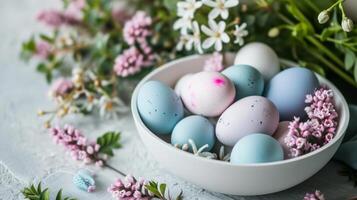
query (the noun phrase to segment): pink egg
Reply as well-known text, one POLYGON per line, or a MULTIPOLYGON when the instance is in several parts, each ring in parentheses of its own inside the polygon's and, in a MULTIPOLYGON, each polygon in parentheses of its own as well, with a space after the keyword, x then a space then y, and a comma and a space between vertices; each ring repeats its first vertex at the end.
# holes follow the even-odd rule
POLYGON ((181 97, 186 108, 190 111, 195 114, 211 117, 217 116, 221 114, 234 100, 235 96, 235 88, 233 84, 227 77, 222 74, 218 72, 208 71, 204 71, 193 75, 190 77, 188 83, 185 87, 181 89, 181 97))
POLYGON ((250 134, 259 133, 271 135, 275 132, 278 126, 279 120, 279 114, 274 104, 268 99, 264 97, 258 96, 248 96, 236 102, 226 109, 220 117, 217 123, 216 128, 216 135, 219 141, 226 145, 230 146, 234 146, 241 138, 250 134))
POLYGON ((289 148, 286 144, 284 140, 289 131, 289 129, 288 127, 290 122, 288 121, 283 121, 279 123, 278 127, 273 136, 276 140, 278 140, 282 147, 284 152, 284 158, 286 159, 290 157, 288 156, 290 152, 289 148))
POLYGON ((186 87, 189 81, 188 81, 192 76, 194 74, 187 74, 183 76, 177 81, 177 82, 174 89, 177 95, 181 97, 181 91, 184 90, 182 89, 186 87))

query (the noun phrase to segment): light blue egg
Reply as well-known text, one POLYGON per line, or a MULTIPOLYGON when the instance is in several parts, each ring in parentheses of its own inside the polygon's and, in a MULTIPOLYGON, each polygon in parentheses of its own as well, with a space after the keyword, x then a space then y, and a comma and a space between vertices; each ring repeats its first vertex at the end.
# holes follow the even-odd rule
POLYGON ((175 127, 172 133, 171 138, 171 143, 174 145, 178 144, 182 146, 184 144, 189 144, 188 141, 190 139, 192 139, 196 145, 198 149, 203 146, 203 145, 208 144, 208 148, 204 150, 208 151, 212 149, 215 143, 214 127, 213 126, 208 119, 198 115, 193 115, 185 118, 180 121, 175 127))
POLYGON ((255 133, 246 136, 239 140, 235 145, 231 153, 230 162, 234 164, 247 164, 262 163, 278 161, 283 160, 284 158, 283 150, 279 142, 272 137, 266 134, 255 133))
POLYGON ((180 98, 176 94, 170 87, 159 81, 148 81, 141 87, 138 93, 137 104, 138 110, 142 120, 145 124, 153 133, 158 134, 170 134, 177 123, 177 122, 183 118, 184 112, 183 105, 180 98))
POLYGON ((253 67, 249 65, 234 65, 224 70, 222 73, 226 76, 234 83, 236 91, 236 100, 249 96, 258 95, 262 95, 262 93, 264 89, 264 79, 263 77, 258 70, 253 67))
POLYGON ((74 185, 78 188, 84 191, 91 192, 92 192, 95 190, 96 184, 95 186, 95 181, 92 177, 90 172, 82 169, 83 170, 79 170, 74 176, 72 180, 74 185))
POLYGON ((304 109, 306 105, 305 100, 307 94, 312 94, 317 87, 319 87, 319 83, 317 78, 313 72, 305 68, 298 67, 294 67, 285 70, 279 73, 272 78, 265 89, 265 96, 273 102, 276 106, 279 112, 281 121, 288 121, 293 120, 294 116, 298 117, 305 118, 306 116, 304 109))

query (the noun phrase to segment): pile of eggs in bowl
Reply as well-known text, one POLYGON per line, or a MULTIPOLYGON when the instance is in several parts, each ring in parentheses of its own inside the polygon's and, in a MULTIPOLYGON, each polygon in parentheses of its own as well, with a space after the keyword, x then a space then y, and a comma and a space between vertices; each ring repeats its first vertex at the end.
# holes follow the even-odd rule
MULTIPOLYGON (((177 147, 187 146, 192 140, 197 148, 207 145, 205 151, 211 151, 215 145, 219 144, 232 149, 230 156, 230 162, 236 164, 246 164, 272 162, 286 159, 288 151, 283 139, 288 131, 288 121, 294 120, 294 116, 306 119, 305 106, 305 97, 319 87, 318 79, 313 72, 307 69, 298 67, 289 68, 279 72, 280 68, 278 56, 270 47, 262 43, 255 42, 246 45, 237 53, 234 65, 227 68, 221 72, 209 71, 203 71, 193 74, 186 74, 177 81, 174 89, 159 81, 153 80, 146 82, 139 90, 137 101, 137 105, 140 116, 147 128, 156 134, 171 135, 171 143, 177 147)), ((190 146, 187 151, 194 151, 190 146)))

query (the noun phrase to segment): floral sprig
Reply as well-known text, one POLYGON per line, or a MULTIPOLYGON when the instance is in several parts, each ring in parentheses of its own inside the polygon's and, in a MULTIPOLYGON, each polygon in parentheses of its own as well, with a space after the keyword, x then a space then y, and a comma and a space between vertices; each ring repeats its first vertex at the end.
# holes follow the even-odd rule
POLYGON ((53 140, 58 144, 62 144, 70 153, 73 159, 80 161, 86 164, 94 163, 100 167, 104 166, 108 156, 113 156, 113 149, 121 148, 120 141, 120 132, 108 132, 99 137, 96 142, 90 141, 83 135, 81 131, 69 125, 65 125, 63 128, 59 127, 50 128, 50 132, 53 137, 53 140))
POLYGON ((177 16, 179 17, 174 24, 173 28, 180 31, 180 41, 177 45, 176 49, 180 51, 185 47, 185 50, 189 51, 194 48, 198 53, 203 53, 203 49, 209 50, 212 46, 214 50, 219 52, 223 50, 223 46, 231 41, 231 36, 236 39, 232 42, 239 44, 241 47, 244 43, 243 37, 248 36, 248 31, 246 30, 247 24, 242 22, 240 26, 239 23, 238 17, 229 19, 229 9, 232 9, 238 6, 239 2, 238 0, 223 0, 219 1, 205 0, 200 1, 192 0, 177 1, 177 16), (206 17, 206 9, 210 10, 206 17), (204 18, 201 17, 199 21, 197 16, 204 16, 204 18), (233 30, 231 25, 235 25, 233 30))
POLYGON ((192 139, 188 139, 188 144, 184 144, 182 145, 176 144, 174 145, 175 147, 184 151, 190 152, 189 150, 191 149, 193 154, 196 156, 202 157, 210 159, 215 159, 223 161, 229 161, 230 159, 230 153, 227 154, 226 155, 224 146, 221 146, 218 154, 207 151, 205 151, 209 146, 210 145, 206 144, 198 148, 194 141, 192 139))
POLYGON ((330 14, 334 8, 338 6, 339 10, 340 11, 342 15, 342 19, 341 26, 344 32, 350 32, 353 30, 354 24, 352 20, 347 17, 344 9, 343 4, 344 0, 339 0, 329 7, 329 8, 322 11, 320 13, 318 16, 318 20, 320 24, 324 24, 328 22, 330 18, 330 14))
POLYGON ((137 179, 131 175, 127 175, 122 179, 118 179, 108 188, 108 192, 111 193, 113 198, 117 200, 123 200, 127 199, 138 200, 147 200, 152 199, 169 200, 173 199, 178 200, 182 200, 183 196, 182 192, 175 198, 171 197, 169 191, 166 190, 166 184, 160 184, 154 181, 147 181, 142 178, 137 179))
POLYGON ((301 122, 299 118, 295 117, 293 121, 290 122, 289 127, 289 131, 287 135, 284 140, 287 145, 290 149, 290 156, 295 157, 311 152, 319 148, 328 143, 333 139, 335 135, 338 122, 337 123, 338 114, 335 108, 333 100, 333 93, 331 89, 319 88, 312 94, 307 95, 305 101, 308 105, 305 110, 309 119, 305 122, 301 122))
POLYGON ((324 194, 322 193, 318 190, 314 191, 316 192, 310 193, 306 193, 305 198, 304 196, 303 200, 325 200, 324 194))
MULTIPOLYGON (((29 185, 31 186, 26 187, 21 191, 25 198, 25 199, 32 200, 50 200, 50 192, 49 188, 42 189, 41 185, 41 181, 36 187, 34 184, 29 185)), ((62 189, 58 191, 55 197, 56 200, 77 200, 76 198, 70 197, 62 197, 62 189)))

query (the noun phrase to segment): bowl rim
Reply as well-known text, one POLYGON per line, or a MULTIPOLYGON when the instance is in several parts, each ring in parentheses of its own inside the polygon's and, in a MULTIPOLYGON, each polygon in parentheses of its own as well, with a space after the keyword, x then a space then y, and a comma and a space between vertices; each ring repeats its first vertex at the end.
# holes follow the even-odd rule
MULTIPOLYGON (((202 160, 202 162, 205 162, 218 165, 223 165, 231 167, 254 167, 275 166, 282 165, 306 159, 320 153, 325 150, 332 147, 336 142, 344 137, 349 121, 350 115, 347 102, 342 94, 336 86, 331 82, 325 78, 316 73, 315 73, 319 79, 322 79, 330 85, 336 96, 340 96, 341 100, 341 110, 343 109, 345 113, 344 117, 346 118, 345 123, 338 125, 343 126, 339 128, 341 133, 332 139, 329 143, 318 149, 312 152, 293 158, 278 161, 263 163, 239 164, 234 164, 230 162, 220 161, 222 160, 208 159, 203 157, 197 156, 191 153, 178 149, 169 143, 165 141, 158 136, 146 127, 141 118, 138 112, 137 105, 136 103, 139 89, 142 85, 154 76, 162 71, 173 67, 177 64, 183 61, 195 60, 203 56, 207 56, 211 54, 203 54, 201 55, 192 55, 180 58, 167 63, 157 68, 145 76, 137 85, 132 95, 131 102, 131 110, 132 114, 135 124, 140 126, 144 129, 146 134, 168 148, 174 151, 175 150, 180 154, 190 159, 195 159, 202 160)), ((296 63, 285 59, 280 59, 280 64, 286 66, 300 66, 296 63)))

